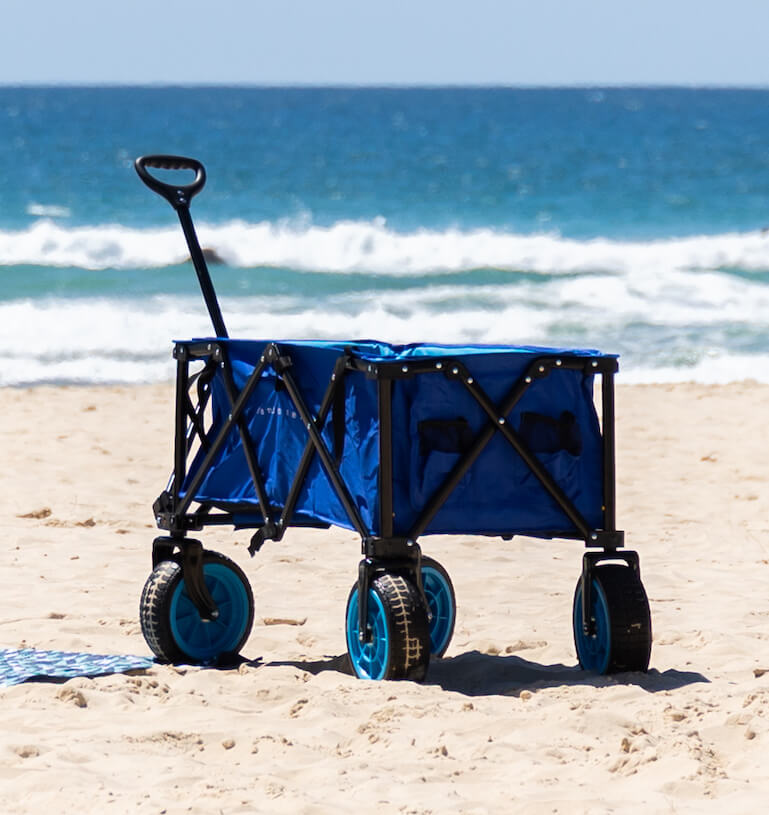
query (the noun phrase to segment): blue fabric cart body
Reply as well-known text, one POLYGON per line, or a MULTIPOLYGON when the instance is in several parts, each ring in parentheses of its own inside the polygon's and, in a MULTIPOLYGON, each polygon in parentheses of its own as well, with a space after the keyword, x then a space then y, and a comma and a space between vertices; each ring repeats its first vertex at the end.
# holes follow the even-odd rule
MULTIPOLYGON (((342 342, 279 341, 280 352, 290 360, 292 374, 312 416, 316 416, 341 354, 356 362, 345 371, 343 388, 322 428, 323 442, 335 456, 340 474, 370 535, 408 536, 421 511, 483 428, 489 424, 489 417, 459 378, 445 376, 445 366, 458 363, 497 405, 537 360, 565 355, 580 366, 553 366, 521 395, 505 420, 535 455, 592 529, 603 528, 604 482, 601 430, 594 404, 592 361, 616 360, 595 351, 503 346, 392 345, 371 341, 342 342), (382 493, 381 428, 378 383, 383 368, 399 373, 391 379, 392 530, 382 530, 380 499, 382 493)), ((581 536, 564 512, 501 433, 495 432, 421 533, 502 535, 525 534, 544 537, 581 536)), ((265 366, 242 413, 272 509, 283 509, 308 439, 307 429, 281 378, 271 366, 265 366)), ((258 526, 263 517, 240 433, 232 426, 225 443, 206 468, 192 498, 231 513, 236 526, 258 526)), ((314 455, 289 522, 354 527, 320 459, 314 455)), ((242 391, 270 343, 253 340, 219 340, 214 341, 226 353, 235 390, 242 391)), ((223 372, 218 369, 211 379, 212 436, 225 424, 233 407, 223 372)), ((202 448, 190 464, 179 495, 183 498, 206 461, 202 448)))

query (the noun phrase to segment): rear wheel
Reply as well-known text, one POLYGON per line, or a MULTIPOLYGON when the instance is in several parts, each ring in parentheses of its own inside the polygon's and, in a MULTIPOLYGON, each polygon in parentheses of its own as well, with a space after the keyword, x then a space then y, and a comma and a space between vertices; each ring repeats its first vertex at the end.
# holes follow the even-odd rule
POLYGON ((169 560, 161 561, 146 580, 140 603, 140 619, 143 634, 151 650, 162 660, 170 662, 208 663, 227 660, 235 656, 245 644, 253 625, 254 605, 250 585, 242 570, 230 559, 216 552, 204 552, 202 565, 205 584, 218 609, 218 617, 213 620, 203 620, 187 592, 179 563, 169 560))
POLYGON ((357 583, 352 587, 347 604, 345 630, 350 664, 355 675, 363 679, 407 679, 421 682, 426 675, 430 654, 430 636, 426 610, 415 586, 403 576, 386 573, 378 576, 372 581, 368 594, 368 611, 367 618, 368 640, 362 643, 359 637, 359 592, 357 583))
POLYGON ((575 645, 580 665, 583 669, 603 674, 625 671, 647 671, 649 663, 652 639, 650 611, 646 593, 636 570, 628 566, 615 564, 600 564, 593 569, 590 613, 593 623, 593 631, 590 635, 584 632, 582 622, 582 580, 578 581, 575 591, 573 609, 573 625, 575 645))
POLYGON ((429 557, 422 557, 421 564, 421 575, 424 592, 427 600, 429 614, 430 648, 431 654, 438 657, 443 656, 450 642, 454 628, 456 616, 456 598, 451 580, 443 565, 429 557))

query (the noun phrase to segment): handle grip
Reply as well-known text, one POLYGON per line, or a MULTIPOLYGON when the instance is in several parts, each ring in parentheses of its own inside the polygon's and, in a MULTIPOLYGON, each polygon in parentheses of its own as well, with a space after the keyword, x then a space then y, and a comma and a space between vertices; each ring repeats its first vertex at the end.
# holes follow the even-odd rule
POLYGON ((177 210, 181 207, 188 207, 192 198, 203 189, 206 179, 205 169, 201 162, 192 158, 168 155, 146 155, 136 159, 134 165, 137 173, 145 185, 163 197, 177 210), (195 178, 191 183, 184 185, 174 185, 163 182, 151 174, 147 168, 170 170, 191 170, 195 172, 195 178))

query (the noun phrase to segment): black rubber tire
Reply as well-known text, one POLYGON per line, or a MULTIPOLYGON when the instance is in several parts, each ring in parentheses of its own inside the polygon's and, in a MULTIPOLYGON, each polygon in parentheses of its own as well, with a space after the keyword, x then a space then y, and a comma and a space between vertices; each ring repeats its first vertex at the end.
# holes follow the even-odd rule
MULTIPOLYGON (((605 643, 609 650, 607 667, 602 673, 609 674, 627 671, 647 672, 650 659, 652 640, 651 617, 648 599, 645 590, 636 570, 626 565, 614 564, 600 564, 593 569, 594 588, 597 583, 605 599, 605 607, 608 614, 608 639, 605 643)), ((576 626, 581 624, 581 579, 575 589, 573 613, 575 644, 580 665, 585 668, 580 651, 580 633, 576 626)))
MULTIPOLYGON (((164 560, 159 563, 149 576, 144 586, 140 601, 140 620, 142 632, 149 647, 160 661, 175 663, 194 663, 200 661, 186 652, 179 644, 174 636, 171 621, 171 605, 174 594, 182 578, 181 566, 176 560, 164 560)), ((230 570, 240 582, 247 598, 247 618, 244 630, 233 647, 219 653, 210 661, 226 664, 235 658, 249 637, 253 623, 254 613, 254 605, 253 596, 248 579, 236 563, 222 554, 207 550, 203 555, 203 569, 208 564, 216 564, 230 570)))
MULTIPOLYGON (((385 636, 389 644, 388 658, 375 679, 423 681, 427 673, 430 657, 430 636, 427 612, 419 592, 411 581, 400 575, 385 573, 377 576, 372 582, 370 587, 380 600, 384 611, 385 636)), ((356 667, 356 659, 352 656, 356 648, 357 630, 357 600, 358 586, 357 581, 352 588, 347 602, 346 631, 348 647, 348 658, 353 675, 365 677, 356 667)), ((369 610, 371 615, 372 606, 370 601, 369 610)))
MULTIPOLYGON (((424 555, 421 559, 421 566, 423 573, 422 578, 424 583, 424 569, 433 569, 437 574, 445 591, 444 602, 448 604, 448 608, 441 609, 447 618, 441 624, 443 628, 440 645, 432 651, 433 642, 431 637, 431 645, 432 655, 438 658, 442 657, 449 646, 455 626, 457 605, 453 584, 448 573, 441 563, 424 555)), ((429 618, 429 624, 431 632, 437 620, 429 618)), ((434 614, 438 609, 428 608, 429 612, 434 614)), ((429 593, 425 585, 426 594, 428 594, 428 605, 430 605, 429 593)))

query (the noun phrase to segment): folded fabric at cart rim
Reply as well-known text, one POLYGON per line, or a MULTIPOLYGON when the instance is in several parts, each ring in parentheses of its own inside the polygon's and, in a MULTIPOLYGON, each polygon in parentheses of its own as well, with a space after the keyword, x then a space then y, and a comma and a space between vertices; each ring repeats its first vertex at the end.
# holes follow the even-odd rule
POLYGON ((89 677, 149 668, 154 664, 153 658, 125 655, 101 655, 79 652, 46 651, 33 649, 0 649, 0 686, 7 686, 21 683, 33 678, 64 679, 82 676, 89 677))

